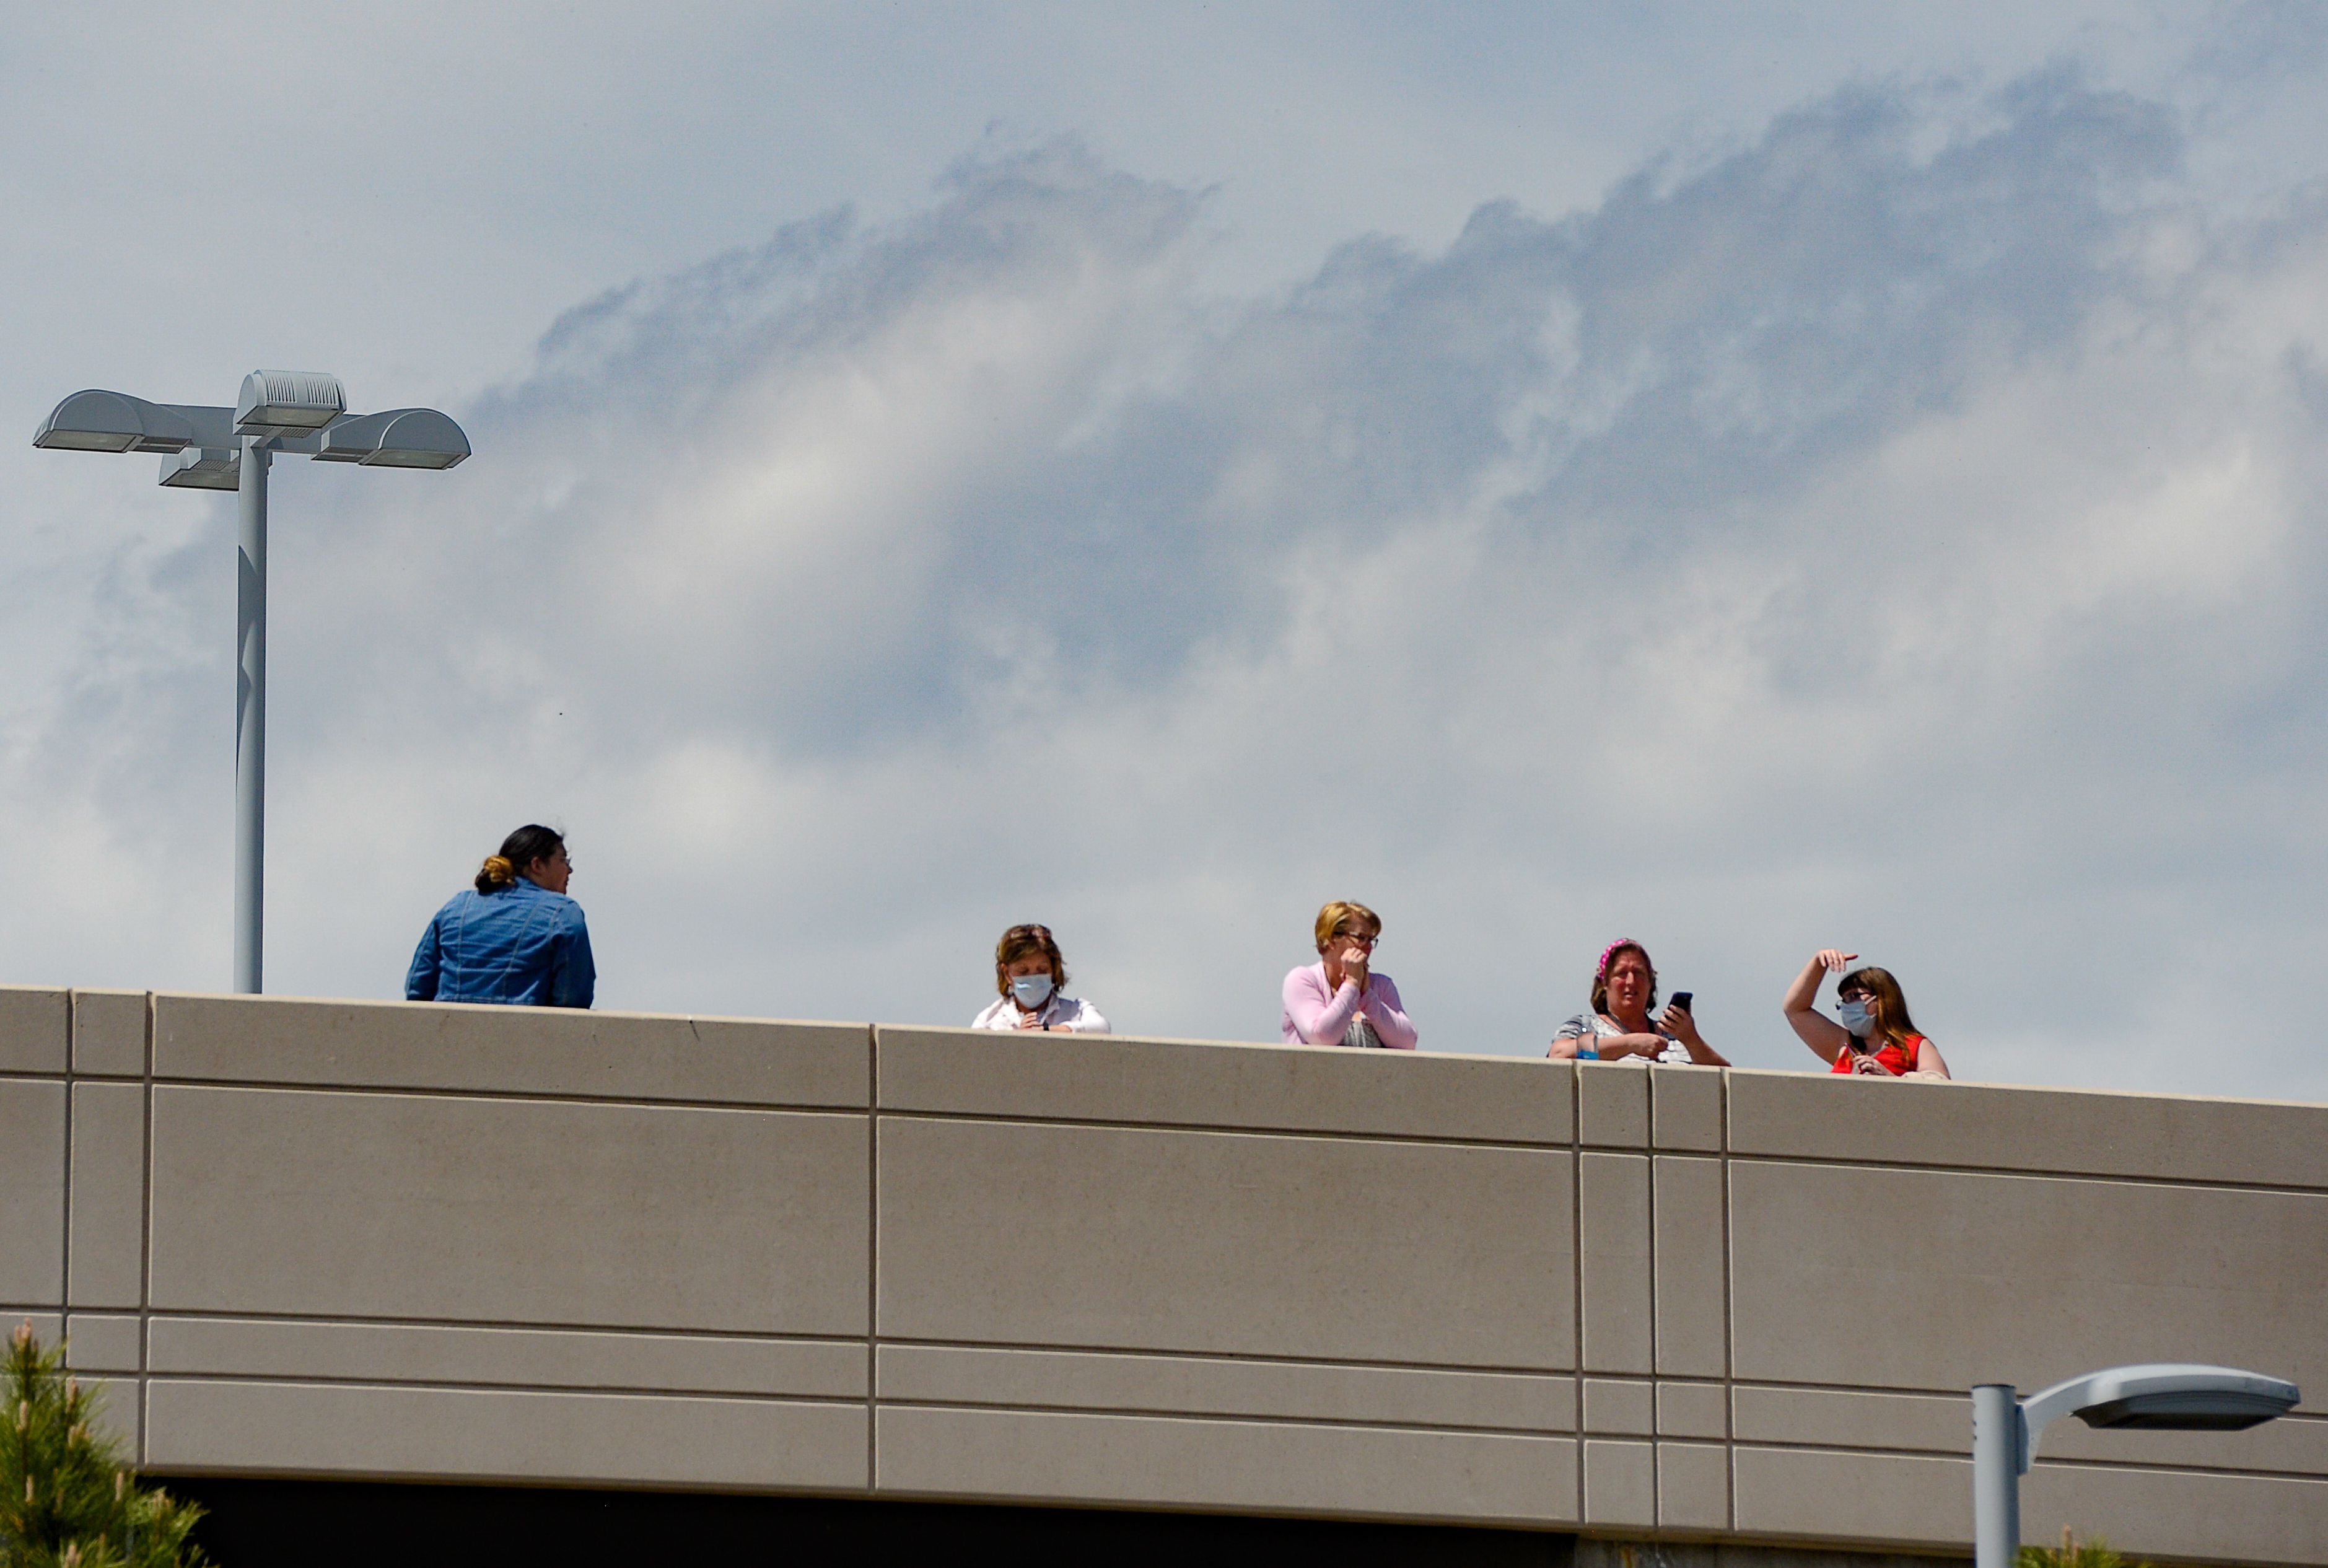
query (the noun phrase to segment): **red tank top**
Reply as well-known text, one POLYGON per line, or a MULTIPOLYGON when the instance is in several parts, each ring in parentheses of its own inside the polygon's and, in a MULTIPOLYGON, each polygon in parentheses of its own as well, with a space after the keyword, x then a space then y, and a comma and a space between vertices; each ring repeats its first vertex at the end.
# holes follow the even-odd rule
MULTIPOLYGON (((1918 1034, 1909 1036, 1904 1043, 1888 1043, 1872 1055, 1876 1062, 1895 1075, 1905 1075, 1914 1069, 1921 1044, 1926 1037, 1918 1034)), ((1850 1051, 1839 1051, 1831 1067, 1831 1073, 1848 1074, 1853 1072, 1850 1051)))

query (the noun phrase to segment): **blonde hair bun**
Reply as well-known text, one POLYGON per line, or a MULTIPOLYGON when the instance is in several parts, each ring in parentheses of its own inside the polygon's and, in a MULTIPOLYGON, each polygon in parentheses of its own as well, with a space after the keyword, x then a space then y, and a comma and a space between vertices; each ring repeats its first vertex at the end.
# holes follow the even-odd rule
POLYGON ((497 887, 509 885, 514 882, 517 875, 516 869, 510 859, 499 855, 486 857, 481 867, 480 879, 497 887))

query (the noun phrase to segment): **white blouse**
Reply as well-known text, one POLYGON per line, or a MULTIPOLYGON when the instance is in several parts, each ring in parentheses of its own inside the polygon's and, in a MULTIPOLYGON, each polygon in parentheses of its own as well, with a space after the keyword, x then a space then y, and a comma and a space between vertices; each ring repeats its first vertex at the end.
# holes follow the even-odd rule
MULTIPOLYGON (((1577 1014, 1563 1023, 1554 1036, 1555 1040, 1574 1038, 1582 1042, 1630 1032, 1602 1014, 1577 1014)), ((1666 1042, 1653 1059, 1629 1056, 1618 1059, 1623 1062, 1672 1064, 1690 1064, 1694 1060, 1685 1045, 1669 1032, 1653 1023, 1651 1030, 1666 1042)))
MULTIPOLYGON (((1104 1034, 1112 1031, 1109 1022, 1086 1001, 1056 993, 1034 1014, 1037 1021, 1027 1025, 1029 1030, 1104 1034)), ((1007 996, 999 998, 977 1015, 969 1027, 1003 1031, 1018 1029, 1021 1015, 1014 1000, 1007 996)))

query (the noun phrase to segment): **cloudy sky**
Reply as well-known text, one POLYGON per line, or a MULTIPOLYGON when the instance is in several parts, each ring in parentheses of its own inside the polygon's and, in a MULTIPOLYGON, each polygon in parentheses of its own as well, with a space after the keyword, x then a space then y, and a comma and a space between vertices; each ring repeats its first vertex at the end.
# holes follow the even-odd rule
POLYGON ((1813 949, 1837 944, 1892 967, 1963 1077, 2328 1100, 2310 992, 2327 936, 2328 11, 2313 5, 665 5, 158 8, 100 30, 59 8, 16 16, 0 44, 0 399, 19 434, 0 458, 0 981, 221 990, 228 980, 234 596, 232 500, 157 490, 151 459, 34 452, 31 427, 77 387, 224 403, 254 366, 333 371, 359 408, 434 402, 465 422, 477 456, 441 476, 279 463, 274 490, 268 989, 390 997, 422 925, 511 826, 538 817, 568 830, 610 1008, 962 1022, 991 995, 990 944, 1013 921, 1050 923, 1085 994, 1129 1031, 1261 1039, 1321 900, 1367 901, 1428 1049, 1538 1053, 1611 936, 1637 934, 1741 1066, 1810 1066, 1777 1000, 1813 949))

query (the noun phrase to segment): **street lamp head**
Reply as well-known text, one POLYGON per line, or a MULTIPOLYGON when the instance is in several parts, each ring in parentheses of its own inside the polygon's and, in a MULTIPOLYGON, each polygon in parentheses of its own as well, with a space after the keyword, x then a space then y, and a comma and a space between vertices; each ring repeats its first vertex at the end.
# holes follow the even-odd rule
POLYGON ((471 448, 464 432, 452 418, 432 408, 404 408, 339 419, 324 429, 314 456, 317 461, 352 462, 367 465, 436 469, 451 468, 470 455, 471 448))
POLYGON ((2174 1364, 2119 1367, 2091 1376, 2079 1393, 2081 1402, 2070 1412, 2093 1428, 2238 1431, 2260 1424, 2291 1411, 2301 1399, 2296 1385, 2263 1375, 2225 1367, 2174 1364))
POLYGON ((239 488, 240 452, 234 448, 192 446, 163 459, 158 483, 165 487, 232 491, 239 488))
POLYGON ((33 443, 38 448, 111 452, 138 451, 168 453, 181 450, 192 443, 195 434, 190 422, 174 409, 127 395, 102 390, 84 390, 63 399, 37 428, 33 443))
POLYGON ((262 437, 305 435, 327 425, 345 412, 345 395, 335 377, 317 372, 257 371, 245 377, 235 412, 235 429, 244 436, 262 437))
POLYGON ((2019 1478, 2030 1473, 2038 1440, 2054 1419, 2071 1414, 2098 1429, 2238 1431, 2258 1425, 2293 1410, 2302 1397, 2295 1385, 2264 1375, 2229 1367, 2187 1364, 2146 1364, 2118 1366, 2061 1381, 2022 1401, 2010 1383, 1980 1384, 1972 1387, 1975 1568, 2009 1568, 2020 1547, 2019 1478))

